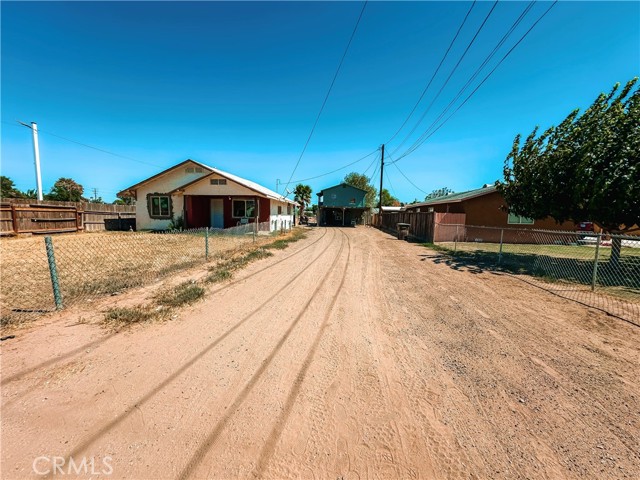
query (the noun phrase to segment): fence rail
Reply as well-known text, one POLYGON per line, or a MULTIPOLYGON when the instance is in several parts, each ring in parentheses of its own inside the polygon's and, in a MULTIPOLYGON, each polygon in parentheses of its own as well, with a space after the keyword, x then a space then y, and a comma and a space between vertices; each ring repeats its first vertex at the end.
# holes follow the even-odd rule
POLYGON ((587 234, 580 232, 554 231, 487 227, 458 224, 438 224, 439 238, 434 244, 435 248, 450 254, 451 261, 459 265, 471 265, 500 270, 519 275, 526 275, 527 280, 556 294, 605 311, 640 326, 640 237, 619 235, 587 234))
POLYGON ((270 223, 249 224, 222 230, 200 229, 183 231, 179 230, 164 232, 97 232, 92 234, 10 238, 0 239, 0 253, 2 257, 2 269, 0 273, 0 317, 2 325, 30 319, 39 315, 74 305, 90 302, 95 298, 119 293, 129 288, 147 284, 179 271, 221 259, 270 236, 270 223))
POLYGON ((124 230, 135 229, 135 206, 124 205, 26 200, 14 199, 0 203, 0 235, 11 235, 29 233, 34 234, 63 233, 83 231, 97 231, 117 229, 124 230))

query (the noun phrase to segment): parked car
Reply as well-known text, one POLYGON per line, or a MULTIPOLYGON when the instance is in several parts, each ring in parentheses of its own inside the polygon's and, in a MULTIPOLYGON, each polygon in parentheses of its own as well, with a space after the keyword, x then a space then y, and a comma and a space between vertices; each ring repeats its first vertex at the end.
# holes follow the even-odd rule
POLYGON ((594 224, 591 222, 584 221, 586 222, 578 222, 577 227, 578 239, 582 240, 586 238, 595 234, 594 224))

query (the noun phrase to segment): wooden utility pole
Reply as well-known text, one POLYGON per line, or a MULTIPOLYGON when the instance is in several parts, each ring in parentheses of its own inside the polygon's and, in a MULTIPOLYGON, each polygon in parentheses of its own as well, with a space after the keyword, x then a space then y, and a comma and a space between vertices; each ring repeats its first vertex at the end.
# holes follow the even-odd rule
POLYGON ((379 219, 380 227, 382 224, 382 202, 383 180, 384 157, 384 152, 385 146, 386 145, 382 144, 381 151, 381 158, 380 177, 380 181, 379 204, 379 219))

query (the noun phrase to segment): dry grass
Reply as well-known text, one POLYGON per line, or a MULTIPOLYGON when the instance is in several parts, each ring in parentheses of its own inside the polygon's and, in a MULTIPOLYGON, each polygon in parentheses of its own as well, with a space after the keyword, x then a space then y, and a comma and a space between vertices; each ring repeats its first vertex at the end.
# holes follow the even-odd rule
MULTIPOLYGON (((118 293, 124 290, 156 281, 172 273, 206 263, 205 254, 205 240, 202 234, 177 233, 163 234, 128 232, 101 232, 53 236, 53 242, 61 292, 65 306, 82 303, 90 298, 118 293)), ((15 321, 16 317, 31 317, 54 310, 54 304, 51 281, 43 237, 25 237, 21 238, 4 238, 0 240, 0 254, 2 262, 0 294, 3 322, 15 321)), ((229 236, 225 235, 209 237, 210 262, 221 257, 227 257, 245 249, 272 241, 270 236, 259 236, 255 245, 251 235, 229 236)))
MULTIPOLYGON (((232 272, 253 261, 272 255, 264 248, 284 248, 290 243, 305 237, 303 229, 295 229, 290 234, 260 235, 254 240, 253 235, 210 235, 209 240, 209 258, 205 259, 205 238, 202 232, 183 232, 164 234, 133 232, 102 232, 54 235, 53 242, 60 287, 64 307, 81 304, 97 297, 117 294, 129 289, 157 281, 173 273, 201 265, 214 265, 213 272, 207 279, 208 283, 223 281, 232 276, 232 272)), ((50 274, 43 236, 0 238, 0 257, 2 264, 0 272, 0 326, 15 325, 43 314, 55 311, 50 274)))

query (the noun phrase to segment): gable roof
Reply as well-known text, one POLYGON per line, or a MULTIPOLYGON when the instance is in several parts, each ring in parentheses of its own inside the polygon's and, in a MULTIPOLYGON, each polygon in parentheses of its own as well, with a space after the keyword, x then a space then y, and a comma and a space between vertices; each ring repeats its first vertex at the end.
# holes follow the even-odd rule
POLYGON ((185 183, 177 187, 169 193, 174 193, 215 174, 219 175, 258 193, 266 197, 288 203, 294 204, 297 203, 273 191, 254 182, 235 175, 207 165, 200 162, 188 159, 153 176, 128 188, 123 190, 118 194, 132 191, 149 182, 173 170, 181 167, 188 163, 192 163, 208 171, 200 177, 185 183))
POLYGON ((319 196, 323 195, 324 191, 326 191, 345 186, 353 188, 364 192, 367 193, 367 190, 361 188, 344 182, 343 181, 342 183, 326 188, 322 190, 318 193, 316 194, 319 196))
POLYGON ((495 185, 489 185, 481 188, 458 193, 451 194, 444 196, 436 197, 426 201, 408 205, 404 208, 411 208, 415 207, 437 205, 451 203, 459 203, 466 200, 496 192, 497 191, 495 185))

